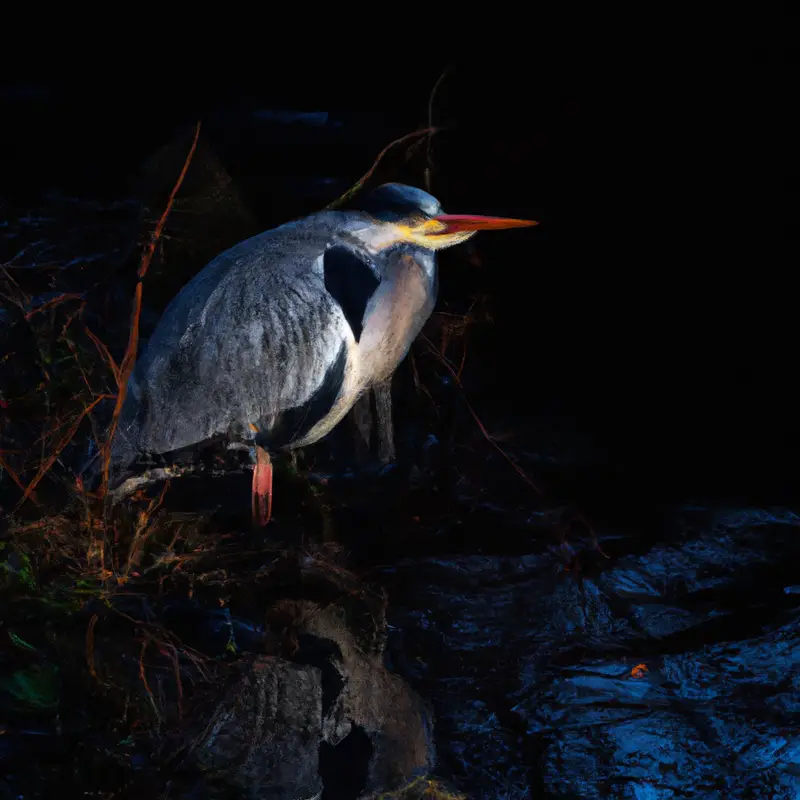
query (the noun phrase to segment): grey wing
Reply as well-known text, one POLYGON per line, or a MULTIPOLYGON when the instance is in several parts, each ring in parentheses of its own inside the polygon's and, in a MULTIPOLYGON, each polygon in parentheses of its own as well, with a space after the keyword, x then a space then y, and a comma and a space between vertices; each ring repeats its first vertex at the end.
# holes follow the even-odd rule
POLYGON ((303 269, 287 263, 277 251, 264 264, 245 259, 228 265, 213 263, 181 292, 163 317, 132 380, 119 435, 138 452, 163 453, 187 447, 222 435, 252 439, 252 424, 277 448, 303 438, 335 404, 342 392, 354 339, 342 310, 325 289, 317 248, 308 254, 303 269))

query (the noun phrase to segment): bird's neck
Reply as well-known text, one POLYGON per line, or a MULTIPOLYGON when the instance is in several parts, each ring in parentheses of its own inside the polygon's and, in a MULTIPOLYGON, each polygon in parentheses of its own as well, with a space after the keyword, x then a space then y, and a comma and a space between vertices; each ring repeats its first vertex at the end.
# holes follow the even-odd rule
POLYGON ((406 356, 411 345, 432 313, 436 299, 436 263, 434 254, 416 249, 399 248, 387 256, 383 269, 383 279, 370 304, 359 347, 362 376, 368 385, 387 379, 406 356))
POLYGON ((428 290, 435 302, 436 296, 438 289, 438 277, 436 257, 434 252, 420 248, 415 248, 411 254, 414 260, 419 264, 428 283, 428 290))

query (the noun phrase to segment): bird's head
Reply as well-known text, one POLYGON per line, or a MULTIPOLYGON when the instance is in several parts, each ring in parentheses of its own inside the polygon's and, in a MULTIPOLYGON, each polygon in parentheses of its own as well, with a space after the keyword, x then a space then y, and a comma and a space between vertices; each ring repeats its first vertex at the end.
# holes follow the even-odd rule
POLYGON ((380 251, 399 243, 412 244, 431 251, 437 251, 463 242, 482 230, 499 230, 537 225, 536 221, 472 215, 458 215, 444 214, 441 205, 437 199, 422 189, 398 183, 386 183, 354 200, 353 206, 372 217, 372 224, 357 235, 371 250, 380 251))

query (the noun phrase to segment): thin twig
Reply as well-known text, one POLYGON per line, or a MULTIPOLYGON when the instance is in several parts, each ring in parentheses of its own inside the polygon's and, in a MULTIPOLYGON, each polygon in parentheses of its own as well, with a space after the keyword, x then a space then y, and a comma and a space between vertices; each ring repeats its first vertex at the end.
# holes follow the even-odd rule
MULTIPOLYGON (((82 313, 86 303, 82 303, 78 310, 70 315, 62 328, 60 338, 64 340, 71 352, 78 368, 81 374, 82 379, 89 393, 93 395, 94 392, 81 363, 76 345, 66 334, 67 329, 71 324, 75 317, 82 313)), ((94 425, 93 420, 91 420, 93 429, 94 425)))
MULTIPOLYGON (((17 474, 3 457, 2 453, 0 453, 0 466, 5 471, 23 492, 26 492, 26 487, 17 474)), ((38 506, 39 504, 33 492, 29 494, 30 499, 38 506)))
MULTIPOLYGON (((26 304, 30 302, 30 298, 22 289, 19 284, 8 271, 6 265, 0 265, 0 267, 9 282, 13 284, 16 288, 26 304)), ((11 301, 21 309, 19 310, 23 310, 23 304, 15 299, 11 301)))
POLYGON ((143 254, 138 271, 128 343, 125 353, 119 368, 119 389, 109 431, 103 449, 103 475, 100 493, 104 496, 107 492, 111 454, 111 445, 118 426, 127 391, 127 383, 133 371, 137 356, 139 333, 139 325, 142 301, 143 281, 152 260, 177 194, 187 173, 196 149, 202 124, 198 120, 191 147, 179 176, 171 192, 166 205, 148 245, 143 254))
POLYGON ((106 345, 85 325, 84 327, 85 331, 94 344, 100 354, 104 359, 112 372, 117 385, 119 388, 121 381, 120 368, 116 363, 106 345))
POLYGON ((130 546, 127 560, 124 572, 124 578, 127 580, 136 559, 147 537, 147 532, 152 516, 161 505, 163 501, 170 484, 168 480, 164 485, 158 497, 151 500, 146 510, 141 512, 139 521, 130 546))
POLYGON ((161 647, 159 648, 162 653, 172 661, 174 669, 178 694, 177 701, 178 719, 182 721, 183 711, 183 688, 180 670, 180 666, 178 652, 174 644, 167 642, 163 642, 161 647))
POLYGON ((332 210, 338 208, 353 197, 373 175, 377 167, 387 153, 396 146, 416 137, 437 133, 441 129, 437 128, 426 127, 426 128, 414 131, 403 136, 391 142, 379 153, 372 166, 351 188, 336 200, 326 206, 326 210, 332 210))
POLYGON ((89 623, 86 636, 86 653, 87 665, 90 673, 95 680, 100 681, 95 668, 94 645, 94 630, 98 620, 98 615, 94 614, 89 623))
POLYGON ((467 345, 467 333, 465 330, 463 338, 463 345, 462 356, 457 373, 457 377, 460 381, 465 366, 467 355, 468 348, 467 345))
POLYGON ((82 299, 82 295, 74 293, 64 293, 49 300, 25 314, 26 321, 28 321, 36 314, 60 304, 68 300, 75 299, 82 299))
MULTIPOLYGON (((452 67, 452 65, 448 65, 442 72, 436 82, 430 94, 428 105, 428 125, 430 129, 434 128, 433 116, 434 102, 435 97, 438 90, 445 77, 452 67)), ((431 150, 432 136, 429 134, 427 138, 426 149, 426 159, 427 165, 424 173, 425 187, 428 192, 432 192, 432 181, 431 183, 433 165, 431 155, 431 150)))
POLYGON ((83 419, 88 414, 103 400, 108 399, 113 399, 114 395, 102 394, 93 400, 78 416, 47 459, 43 462, 38 471, 25 490, 23 496, 17 504, 14 510, 17 510, 25 501, 31 497, 34 489, 56 461, 62 450, 69 444, 83 419))
POLYGON ((154 696, 151 690, 146 677, 144 662, 144 655, 149 642, 146 638, 142 643, 139 661, 139 674, 147 694, 152 707, 160 726, 161 716, 155 702, 154 696))
POLYGON ((468 409, 486 440, 494 447, 513 468, 527 484, 531 486, 539 495, 543 497, 544 493, 540 488, 511 458, 505 451, 488 432, 467 398, 461 381, 455 369, 453 368, 445 357, 438 353, 432 342, 424 334, 420 336, 437 356, 441 362, 450 373, 462 393, 462 397, 468 409))
MULTIPOLYGON (((546 494, 511 458, 488 432, 468 400, 462 383, 458 374, 447 358, 438 352, 428 337, 423 334, 419 337, 426 342, 431 350, 450 373, 462 394, 462 398, 484 437, 503 457, 514 469, 526 483, 532 487, 542 498, 546 498, 546 494)), ((608 555, 602 550, 593 527, 579 510, 571 509, 576 518, 585 525, 592 539, 595 549, 603 556, 608 559, 608 555)))

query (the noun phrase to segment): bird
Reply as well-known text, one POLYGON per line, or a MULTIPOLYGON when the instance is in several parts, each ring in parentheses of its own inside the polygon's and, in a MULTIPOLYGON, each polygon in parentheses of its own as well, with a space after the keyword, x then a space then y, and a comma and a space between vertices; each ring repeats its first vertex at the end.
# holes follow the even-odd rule
POLYGON ((165 309, 132 372, 110 453, 109 487, 112 491, 136 474, 136 464, 155 456, 174 464, 176 456, 209 443, 223 441, 231 448, 249 449, 253 460, 252 511, 254 525, 264 526, 272 519, 272 455, 316 443, 334 429, 363 393, 391 378, 435 308, 438 290, 437 252, 468 240, 479 231, 533 226, 535 221, 486 216, 445 214, 439 201, 424 189, 400 183, 386 183, 366 192, 346 210, 322 210, 254 236, 219 254, 187 283, 165 309))

